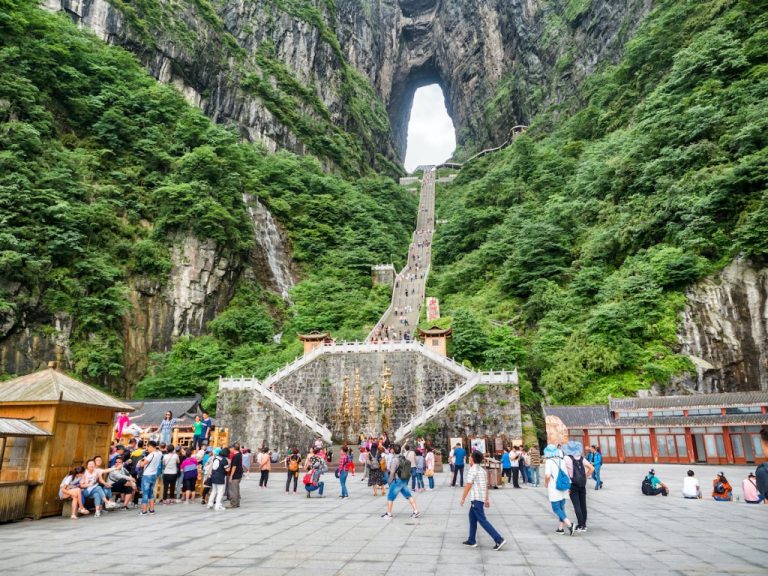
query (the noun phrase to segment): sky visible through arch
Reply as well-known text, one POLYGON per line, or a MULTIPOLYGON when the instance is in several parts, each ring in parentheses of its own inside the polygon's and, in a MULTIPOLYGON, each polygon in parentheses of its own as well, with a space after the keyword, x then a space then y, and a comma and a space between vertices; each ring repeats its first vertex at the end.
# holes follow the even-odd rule
POLYGON ((408 127, 407 148, 404 164, 406 171, 410 172, 420 165, 441 163, 450 158, 456 146, 453 122, 449 116, 444 103, 443 92, 437 83, 417 89, 415 93, 408 127))

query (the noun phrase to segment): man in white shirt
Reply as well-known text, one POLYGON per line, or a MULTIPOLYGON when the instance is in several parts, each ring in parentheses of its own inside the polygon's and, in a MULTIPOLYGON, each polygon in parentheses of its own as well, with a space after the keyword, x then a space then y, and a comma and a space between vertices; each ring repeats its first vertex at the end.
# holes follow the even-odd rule
POLYGON ((702 495, 698 479, 694 477, 694 473, 693 470, 688 470, 687 475, 684 479, 682 493, 684 498, 689 499, 701 499, 702 495))
POLYGON ((505 545, 506 541, 495 529, 486 518, 484 508, 490 508, 490 502, 487 481, 487 473, 481 465, 483 461, 483 454, 478 451, 473 451, 471 457, 473 463, 467 476, 467 482, 459 504, 463 505, 469 493, 470 497, 469 522, 470 526, 469 537, 463 544, 470 547, 477 547, 476 538, 477 526, 478 522, 493 539, 495 543, 493 550, 499 550, 505 545))

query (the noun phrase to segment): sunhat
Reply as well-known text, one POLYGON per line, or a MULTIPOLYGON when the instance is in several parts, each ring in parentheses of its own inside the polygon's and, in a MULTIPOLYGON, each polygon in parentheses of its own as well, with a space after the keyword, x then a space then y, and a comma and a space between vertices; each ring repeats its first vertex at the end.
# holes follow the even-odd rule
POLYGON ((550 458, 559 456, 559 452, 557 446, 553 444, 548 444, 544 450, 543 455, 546 458, 550 458))
POLYGON ((566 443, 562 448, 564 454, 576 457, 582 456, 583 452, 583 447, 581 443, 573 440, 566 443))

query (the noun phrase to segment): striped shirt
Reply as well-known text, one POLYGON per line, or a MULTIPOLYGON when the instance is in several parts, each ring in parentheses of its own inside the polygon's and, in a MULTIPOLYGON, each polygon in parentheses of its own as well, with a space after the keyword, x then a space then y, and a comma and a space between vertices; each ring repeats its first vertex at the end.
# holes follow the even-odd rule
POLYGON ((469 496, 470 501, 480 501, 485 502, 488 494, 487 477, 486 470, 481 466, 477 464, 473 464, 468 473, 466 481, 471 484, 469 496))

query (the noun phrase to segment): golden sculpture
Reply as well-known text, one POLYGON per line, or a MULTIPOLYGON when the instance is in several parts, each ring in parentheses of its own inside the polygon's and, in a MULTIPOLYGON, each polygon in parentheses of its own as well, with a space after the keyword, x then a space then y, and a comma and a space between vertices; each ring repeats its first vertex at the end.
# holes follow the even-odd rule
POLYGON ((356 433, 360 431, 362 423, 362 417, 361 413, 362 407, 362 396, 360 372, 359 368, 355 368, 355 381, 353 391, 352 408, 351 415, 353 431, 356 433))
POLYGON ((378 404, 376 396, 376 391, 371 387, 368 397, 368 435, 375 435, 379 433, 378 410, 378 404))
POLYGON ((393 399, 393 390, 390 378, 392 373, 386 364, 381 375, 383 379, 381 389, 382 423, 382 431, 388 431, 391 422, 393 399))
POLYGON ((339 423, 340 433, 342 440, 346 440, 348 437, 348 432, 350 420, 349 375, 343 375, 343 386, 341 403, 339 409, 339 423))

